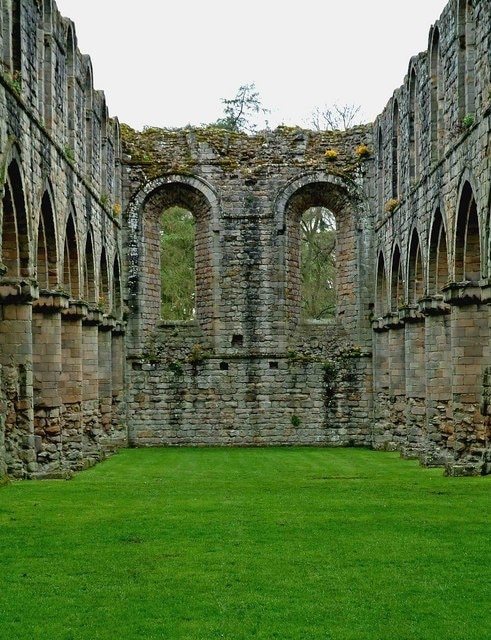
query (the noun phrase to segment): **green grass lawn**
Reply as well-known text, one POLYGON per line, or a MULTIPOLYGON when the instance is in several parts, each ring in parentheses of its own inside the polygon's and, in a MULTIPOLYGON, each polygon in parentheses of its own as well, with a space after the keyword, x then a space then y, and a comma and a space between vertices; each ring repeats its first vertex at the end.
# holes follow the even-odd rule
POLYGON ((353 449, 266 449, 173 449, 127 450, 69 481, 15 482, 0 489, 0 640, 208 640, 222 637, 231 640, 267 639, 296 640, 487 640, 491 639, 491 478, 444 478, 441 469, 424 469, 393 454, 353 449))

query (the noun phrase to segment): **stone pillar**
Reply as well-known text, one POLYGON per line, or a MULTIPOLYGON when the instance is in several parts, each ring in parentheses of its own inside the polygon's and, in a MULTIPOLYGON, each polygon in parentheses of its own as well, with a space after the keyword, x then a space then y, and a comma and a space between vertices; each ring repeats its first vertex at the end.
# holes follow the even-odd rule
POLYGON ((407 307, 401 314, 405 322, 405 351, 406 355, 405 368, 406 390, 406 442, 401 451, 404 457, 412 457, 419 456, 423 449, 425 424, 426 420, 426 396, 425 373, 425 334, 424 317, 416 307, 407 307))
POLYGON ((64 466, 75 471, 83 468, 83 412, 82 408, 83 394, 83 363, 82 340, 82 320, 86 317, 88 312, 87 305, 81 302, 70 301, 69 307, 62 312, 62 368, 60 389, 63 406, 62 425, 62 457, 64 466))
POLYGON ((443 302, 442 296, 426 297, 418 302, 425 318, 426 408, 425 443, 423 452, 420 459, 425 466, 437 466, 444 465, 452 456, 448 448, 448 439, 453 433, 452 406, 452 371, 450 306, 443 302))
POLYGON ((38 300, 33 303, 33 320, 32 324, 33 346, 33 380, 34 402, 34 431, 36 438, 38 473, 44 475, 59 470, 62 465, 61 401, 60 390, 62 363, 61 332, 61 312, 68 307, 68 297, 60 293, 41 292, 38 300))
POLYGON ((392 430, 390 420, 390 399, 389 348, 389 324, 386 318, 380 318, 372 322, 372 327, 374 331, 373 344, 373 378, 374 390, 373 431, 372 440, 374 449, 381 449, 394 450, 396 446, 393 441, 392 430))
POLYGON ((486 376, 486 365, 489 361, 489 313, 487 305, 481 304, 481 292, 479 288, 468 283, 456 283, 444 288, 445 301, 452 305, 451 318, 452 364, 453 377, 452 388, 454 431, 448 440, 448 445, 454 452, 455 462, 447 464, 447 473, 452 474, 480 473, 484 461, 489 434, 488 420, 481 411, 483 403, 483 383, 486 376))
POLYGON ((389 401, 390 421, 392 433, 392 440, 397 448, 401 448, 406 440, 406 427, 405 410, 406 406, 405 369, 405 337, 404 324, 400 319, 398 314, 391 314, 389 325, 388 347, 389 385, 389 401))
POLYGON ((0 474, 7 473, 13 477, 20 478, 28 477, 37 470, 33 421, 32 340, 32 308, 31 301, 39 295, 36 286, 23 282, 10 282, 1 281, 0 286, 0 351, 1 381, 3 393, 1 408, 0 446, 4 452, 4 464, 0 474))
POLYGON ((118 447, 125 447, 128 443, 128 437, 125 417, 124 413, 125 365, 125 348, 124 339, 125 323, 117 321, 111 333, 112 384, 112 427, 114 444, 118 447))
POLYGON ((98 327, 98 398, 99 420, 99 444, 106 450, 112 449, 112 358, 111 331, 115 325, 115 319, 104 315, 102 321, 98 327))
POLYGON ((82 322, 83 370, 83 393, 82 398, 83 420, 83 450, 84 464, 88 466, 95 463, 101 459, 99 415, 99 376, 98 372, 99 362, 98 350, 99 346, 98 337, 98 327, 102 320, 102 312, 96 309, 89 309, 87 315, 82 322))

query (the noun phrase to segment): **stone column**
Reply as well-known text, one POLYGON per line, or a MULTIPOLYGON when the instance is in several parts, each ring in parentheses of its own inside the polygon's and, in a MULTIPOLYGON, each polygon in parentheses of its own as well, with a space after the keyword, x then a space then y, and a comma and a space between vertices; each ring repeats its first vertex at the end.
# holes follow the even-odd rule
POLYGON ((443 296, 431 296, 418 301, 425 318, 426 408, 426 420, 424 442, 424 450, 420 459, 425 466, 440 466, 445 464, 452 456, 448 448, 448 439, 453 433, 452 408, 452 371, 450 306, 443 302, 443 296))
POLYGON ((97 309, 89 309, 87 315, 82 321, 83 370, 83 391, 82 398, 83 420, 83 451, 84 465, 89 466, 94 464, 102 458, 100 441, 99 408, 99 382, 98 327, 101 323, 103 314, 97 309))
POLYGON ((405 351, 406 355, 405 366, 406 392, 406 442, 402 449, 402 456, 407 457, 419 457, 424 447, 424 435, 426 416, 425 354, 425 335, 424 316, 420 313, 418 308, 412 306, 404 309, 401 314, 405 322, 405 351))
POLYGON ((44 475, 61 470, 62 462, 61 402, 60 389, 62 363, 61 332, 61 310, 68 308, 68 296, 59 293, 47 292, 41 292, 38 300, 33 302, 33 320, 32 324, 33 346, 33 379, 34 401, 34 430, 36 438, 36 443, 38 467, 38 474, 44 475))
POLYGON ((3 280, 0 284, 0 359, 3 396, 1 407, 1 429, 0 446, 4 451, 4 467, 0 474, 7 473, 13 477, 22 478, 28 477, 37 470, 35 447, 33 412, 32 347, 32 300, 38 296, 37 287, 27 282, 7 282, 3 280))
POLYGON ((483 384, 486 372, 486 365, 489 360, 489 313, 487 305, 481 304, 481 291, 479 287, 470 283, 454 283, 444 289, 445 301, 452 305, 451 318, 452 364, 452 389, 454 432, 448 439, 448 445, 453 451, 456 461, 447 464, 447 474, 473 474, 480 473, 484 460, 489 434, 488 419, 482 414, 483 384))
POLYGON ((87 317, 88 310, 86 305, 82 302, 70 301, 69 307, 62 312, 62 368, 60 388, 63 406, 62 425, 62 457, 64 466, 75 471, 83 468, 83 412, 82 408, 83 394, 83 366, 82 337, 82 320, 87 317))
POLYGON ((124 342, 125 322, 117 321, 111 333, 112 384, 112 426, 114 445, 118 447, 123 447, 128 445, 128 436, 124 411, 125 367, 125 346, 124 342))
POLYGON ((389 401, 390 421, 392 433, 392 441, 399 450, 404 444, 407 436, 406 431, 406 427, 405 410, 406 406, 405 369, 405 338, 404 323, 399 317, 399 315, 395 313, 388 317, 389 335, 388 339, 389 393, 389 401))
POLYGON ((104 315, 102 321, 98 327, 98 398, 99 420, 99 432, 100 430, 99 442, 105 451, 112 449, 112 360, 111 331, 115 325, 115 319, 111 317, 104 315))
POLYGON ((389 324, 387 318, 380 318, 372 322, 372 327, 374 331, 373 342, 373 380, 374 388, 373 433, 372 440, 374 449, 381 449, 394 450, 396 447, 393 441, 392 430, 390 420, 390 402, 389 398, 390 392, 389 353, 389 324))

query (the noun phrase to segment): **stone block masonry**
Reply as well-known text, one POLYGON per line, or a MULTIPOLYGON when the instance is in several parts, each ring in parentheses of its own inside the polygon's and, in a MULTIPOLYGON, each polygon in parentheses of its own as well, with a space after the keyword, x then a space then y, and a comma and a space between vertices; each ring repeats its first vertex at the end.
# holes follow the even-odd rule
POLYGON ((109 117, 103 93, 93 89, 91 61, 76 48, 75 25, 61 16, 52 0, 0 1, 0 225, 0 475, 27 478, 65 476, 96 462, 119 447, 130 446, 366 446, 397 451, 455 475, 491 473, 490 261, 491 175, 491 0, 450 0, 429 33, 428 49, 409 60, 408 73, 375 122, 345 131, 316 132, 287 126, 253 136, 212 128, 173 130, 156 128, 137 132, 109 117), (303 214, 312 207, 328 208, 336 220, 336 316, 327 322, 305 321, 301 315, 300 227, 303 214), (190 210, 195 222, 195 320, 171 323, 161 321, 161 214, 174 205, 190 210))
MULTIPOLYGON (((0 473, 22 478, 66 475, 104 457, 112 439, 108 409, 112 398, 105 381, 109 375, 106 364, 101 391, 98 385, 98 333, 118 320, 122 328, 121 281, 122 249, 121 224, 118 216, 121 206, 120 142, 118 120, 109 119, 103 93, 93 90, 91 61, 76 48, 74 24, 60 15, 53 2, 0 1, 0 165, 1 187, 0 339, 1 386, 0 473), (91 341, 90 360, 83 347, 85 323, 89 323, 96 337, 91 341), (105 443, 100 436, 93 424, 104 424, 105 443), (90 408, 86 396, 85 383, 90 387, 90 408), (104 299, 104 311, 98 308, 104 299)), ((111 362, 110 340, 104 332, 105 362, 111 362)))

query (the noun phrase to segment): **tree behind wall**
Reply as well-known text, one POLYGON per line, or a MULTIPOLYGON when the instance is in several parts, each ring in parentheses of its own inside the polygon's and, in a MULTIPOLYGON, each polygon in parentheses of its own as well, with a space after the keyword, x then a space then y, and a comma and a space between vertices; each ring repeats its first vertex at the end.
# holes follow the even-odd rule
POLYGON ((195 315, 195 259, 194 255, 195 233, 195 225, 193 215, 188 211, 180 207, 172 207, 163 212, 161 216, 160 242, 161 246, 161 319, 166 320, 191 320, 195 315))
POLYGON ((307 319, 326 319, 335 315, 335 288, 336 266, 335 256, 336 242, 335 216, 328 210, 322 207, 312 207, 305 212, 301 221, 301 280, 302 318, 307 319))

